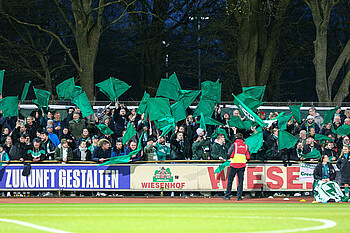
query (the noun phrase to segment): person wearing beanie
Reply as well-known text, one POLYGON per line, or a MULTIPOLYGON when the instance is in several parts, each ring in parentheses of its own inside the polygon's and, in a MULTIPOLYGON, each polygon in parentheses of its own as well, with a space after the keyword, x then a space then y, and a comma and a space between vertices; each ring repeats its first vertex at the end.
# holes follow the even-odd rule
POLYGON ((90 150, 91 154, 97 146, 99 139, 97 135, 93 135, 95 136, 92 136, 91 141, 92 139, 92 142, 90 146, 89 145, 88 150, 90 150))
POLYGON ((55 149, 55 160, 59 161, 60 162, 65 163, 69 161, 73 160, 73 154, 72 150, 68 145, 68 143, 66 139, 62 139, 59 146, 55 149))

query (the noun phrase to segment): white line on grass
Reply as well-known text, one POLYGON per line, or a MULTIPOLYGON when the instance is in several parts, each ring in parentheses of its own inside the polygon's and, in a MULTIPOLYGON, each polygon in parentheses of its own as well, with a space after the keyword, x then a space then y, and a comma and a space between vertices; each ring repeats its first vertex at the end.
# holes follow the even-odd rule
POLYGON ((55 229, 42 226, 26 222, 16 220, 0 218, 0 221, 3 222, 18 224, 19 225, 32 228, 43 231, 55 233, 68 233, 70 232, 55 229))

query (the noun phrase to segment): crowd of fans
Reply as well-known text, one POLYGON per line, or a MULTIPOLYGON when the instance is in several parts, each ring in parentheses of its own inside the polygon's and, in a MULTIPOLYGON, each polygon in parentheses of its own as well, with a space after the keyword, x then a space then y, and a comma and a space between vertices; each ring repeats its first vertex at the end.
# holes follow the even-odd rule
MULTIPOLYGON (((187 118, 177 124, 174 130, 163 138, 160 131, 142 115, 137 114, 135 109, 128 109, 125 105, 117 103, 114 109, 109 106, 97 110, 93 117, 83 119, 79 108, 67 108, 67 116, 63 120, 59 111, 50 111, 45 114, 38 110, 32 111, 30 115, 25 118, 20 113, 18 117, 4 118, 1 113, 0 118, 1 136, 0 157, 2 161, 18 160, 22 161, 29 160, 36 162, 47 160, 59 161, 63 163, 70 161, 93 161, 101 163, 113 157, 125 155, 137 149, 139 140, 141 137, 142 150, 131 157, 130 161, 170 160, 226 160, 228 156, 228 149, 234 141, 236 133, 242 133, 246 139, 255 131, 254 126, 249 130, 235 128, 229 126, 230 114, 226 112, 222 114, 220 107, 216 107, 212 118, 222 123, 224 126, 206 126, 206 130, 199 128, 199 117, 193 117, 191 112, 187 113, 187 118), (122 138, 130 122, 135 128, 137 133, 123 146, 122 138), (95 126, 104 123, 114 134, 106 135, 95 126), (225 133, 217 133, 212 136, 218 127, 223 129, 225 133)), ((324 126, 322 117, 317 113, 315 108, 310 108, 308 117, 300 124, 295 121, 293 117, 287 124, 287 131, 300 139, 294 148, 278 150, 278 139, 279 131, 277 122, 272 123, 268 127, 263 129, 264 142, 258 153, 250 155, 252 160, 282 160, 286 162, 292 160, 306 160, 302 155, 317 149, 321 154, 327 154, 331 160, 337 160, 343 146, 350 144, 349 136, 339 136, 332 132, 331 123, 324 126), (320 142, 315 140, 315 134, 320 134, 328 136, 330 140, 320 142)), ((350 109, 343 113, 339 107, 334 117, 333 124, 335 130, 343 124, 350 125, 350 109)), ((263 111, 259 111, 258 116, 264 120, 274 119, 279 113, 271 113, 268 117, 263 111)), ((244 119, 236 108, 232 114, 244 119)))

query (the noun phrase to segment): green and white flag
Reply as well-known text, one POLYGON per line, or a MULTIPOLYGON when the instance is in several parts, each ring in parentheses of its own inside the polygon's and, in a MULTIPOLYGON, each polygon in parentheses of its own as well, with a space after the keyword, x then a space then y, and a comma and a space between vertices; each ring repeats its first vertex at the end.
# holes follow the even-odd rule
POLYGON ((266 127, 264 126, 266 125, 261 118, 248 107, 236 96, 233 94, 232 94, 234 97, 237 103, 237 107, 239 108, 240 112, 241 112, 246 116, 248 120, 254 123, 256 123, 262 127, 266 127))
POLYGON ((349 199, 349 197, 345 196, 342 192, 338 184, 337 183, 332 181, 328 182, 324 182, 320 180, 316 180, 315 182, 314 195, 315 201, 320 202, 322 203, 327 202, 331 199, 335 200, 335 202, 347 202, 349 199))

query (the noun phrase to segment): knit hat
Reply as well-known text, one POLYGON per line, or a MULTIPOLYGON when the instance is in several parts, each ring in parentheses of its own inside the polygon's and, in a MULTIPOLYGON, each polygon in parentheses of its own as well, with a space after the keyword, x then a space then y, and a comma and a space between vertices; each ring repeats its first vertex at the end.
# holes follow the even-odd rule
POLYGON ((206 130, 199 128, 196 130, 197 135, 199 135, 204 131, 206 130))
POLYGON ((314 119, 314 116, 310 115, 308 115, 306 119, 309 120, 310 119, 314 119))
POLYGON ((63 138, 62 140, 61 138, 61 145, 65 143, 67 143, 67 139, 63 138))

